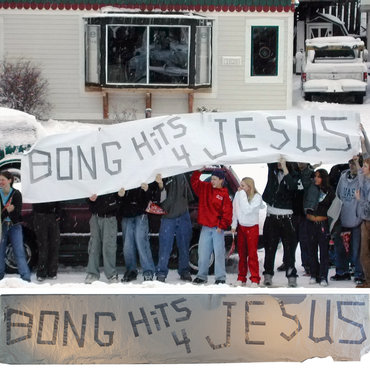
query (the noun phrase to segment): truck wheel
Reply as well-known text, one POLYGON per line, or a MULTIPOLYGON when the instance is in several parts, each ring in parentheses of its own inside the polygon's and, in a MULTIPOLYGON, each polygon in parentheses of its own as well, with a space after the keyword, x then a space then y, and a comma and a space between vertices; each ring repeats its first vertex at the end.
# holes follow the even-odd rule
MULTIPOLYGON (((191 273, 196 274, 198 273, 198 242, 191 244, 189 251, 189 264, 191 271, 191 273)), ((209 264, 209 274, 213 274, 214 270, 214 260, 215 258, 213 253, 212 252, 209 264)))
MULTIPOLYGON (((37 260, 37 255, 36 244, 30 239, 24 236, 24 248, 26 256, 26 260, 28 265, 30 269, 36 264, 37 260)), ((6 246, 5 257, 5 264, 7 273, 17 273, 18 269, 15 257, 13 251, 13 249, 10 243, 6 246)))
POLYGON ((355 99, 355 103, 358 104, 363 104, 363 96, 361 95, 356 95, 354 99, 355 99))

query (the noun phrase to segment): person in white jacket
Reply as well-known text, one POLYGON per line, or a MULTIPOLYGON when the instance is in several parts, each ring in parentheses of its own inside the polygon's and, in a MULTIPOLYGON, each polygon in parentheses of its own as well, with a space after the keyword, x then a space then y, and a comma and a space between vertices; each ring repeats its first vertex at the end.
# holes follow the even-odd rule
POLYGON ((237 286, 246 286, 248 268, 250 273, 251 286, 258 286, 260 281, 259 266, 257 250, 258 246, 259 230, 259 212, 264 206, 261 195, 256 191, 254 180, 246 176, 242 181, 233 201, 233 218, 231 227, 233 235, 237 230, 237 242, 239 258, 237 286))

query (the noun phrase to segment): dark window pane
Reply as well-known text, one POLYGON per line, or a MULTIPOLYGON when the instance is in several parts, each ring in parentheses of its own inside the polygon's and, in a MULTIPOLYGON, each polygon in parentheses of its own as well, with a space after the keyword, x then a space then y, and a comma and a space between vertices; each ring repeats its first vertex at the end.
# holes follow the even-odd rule
POLYGON ((107 74, 107 83, 146 83, 147 69, 147 52, 146 27, 134 26, 125 26, 109 25, 107 31, 107 57, 108 61, 107 74))
POLYGON ((189 27, 150 27, 149 56, 149 84, 188 84, 189 32, 189 27))
POLYGON ((251 76, 277 76, 278 62, 277 58, 278 46, 278 26, 252 26, 252 55, 251 76))
POLYGON ((343 48, 339 49, 316 49, 315 52, 314 62, 318 60, 343 59, 355 59, 355 54, 354 50, 347 48, 343 48))

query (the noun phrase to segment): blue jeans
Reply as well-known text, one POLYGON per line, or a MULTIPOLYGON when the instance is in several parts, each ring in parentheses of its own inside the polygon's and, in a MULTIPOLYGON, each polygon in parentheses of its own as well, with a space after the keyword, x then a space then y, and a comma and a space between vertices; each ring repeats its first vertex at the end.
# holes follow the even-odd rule
POLYGON ((122 219, 123 249, 124 257, 127 272, 134 271, 136 272, 137 266, 137 253, 139 254, 140 264, 142 268, 144 276, 153 276, 155 268, 149 241, 149 227, 148 218, 146 214, 133 217, 127 217, 122 219))
POLYGON ((30 281, 30 270, 27 264, 26 257, 24 249, 23 240, 23 233, 21 224, 10 226, 5 222, 2 226, 2 236, 0 244, 0 279, 4 278, 5 270, 5 265, 6 247, 8 243, 8 239, 10 241, 12 246, 18 269, 18 272, 23 280, 30 281))
POLYGON ((168 271, 168 263, 173 246, 174 239, 176 234, 176 242, 178 250, 179 259, 178 266, 178 272, 180 276, 186 274, 190 274, 189 263, 189 250, 192 233, 192 227, 189 212, 185 212, 185 213, 175 218, 162 218, 159 233, 159 251, 158 264, 156 270, 157 276, 167 277, 168 271))
POLYGON ((345 228, 343 229, 351 231, 350 242, 350 247, 349 254, 346 253, 340 233, 343 231, 340 227, 337 228, 334 239, 335 247, 335 258, 336 272, 339 276, 349 272, 350 263, 353 263, 355 268, 354 277, 357 278, 363 278, 363 270, 360 261, 361 232, 361 225, 353 228, 345 228))
POLYGON ((210 259, 212 252, 214 252, 215 258, 215 280, 226 280, 225 255, 225 249, 224 230, 218 233, 216 227, 212 228, 203 226, 201 230, 199 241, 198 252, 198 271, 197 278, 207 281, 207 277, 209 272, 209 265, 210 259))

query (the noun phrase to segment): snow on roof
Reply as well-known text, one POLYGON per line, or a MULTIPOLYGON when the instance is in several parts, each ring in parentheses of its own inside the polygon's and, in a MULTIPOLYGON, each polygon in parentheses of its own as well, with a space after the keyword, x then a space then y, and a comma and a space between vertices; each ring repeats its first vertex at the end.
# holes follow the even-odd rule
POLYGON ((100 126, 92 123, 85 123, 69 121, 61 121, 51 120, 40 122, 34 116, 17 110, 0 107, 0 147, 11 146, 32 145, 39 139, 46 136, 61 133, 70 132, 78 130, 98 130, 100 126))
POLYGON ((331 21, 331 22, 343 25, 345 24, 342 20, 335 16, 331 14, 329 14, 317 12, 316 14, 321 17, 325 18, 331 21))
POLYGON ((318 47, 322 47, 325 45, 337 45, 346 46, 351 48, 355 46, 364 46, 364 42, 361 39, 352 37, 353 36, 335 36, 331 37, 320 37, 306 40, 306 46, 318 47))
POLYGON ((166 12, 161 10, 154 10, 150 13, 140 13, 136 10, 131 10, 124 9, 126 10, 105 7, 100 14, 89 14, 83 17, 88 18, 122 18, 126 17, 131 18, 134 16, 136 18, 151 18, 149 19, 156 18, 183 18, 188 19, 188 18, 205 20, 203 19, 211 19, 201 15, 190 12, 184 12, 181 14, 175 14, 170 12, 166 12))
POLYGON ((40 122, 37 121, 35 117, 29 114, 15 110, 6 108, 0 108, 0 146, 15 145, 15 146, 33 144, 37 138, 44 134, 44 130, 40 122))

